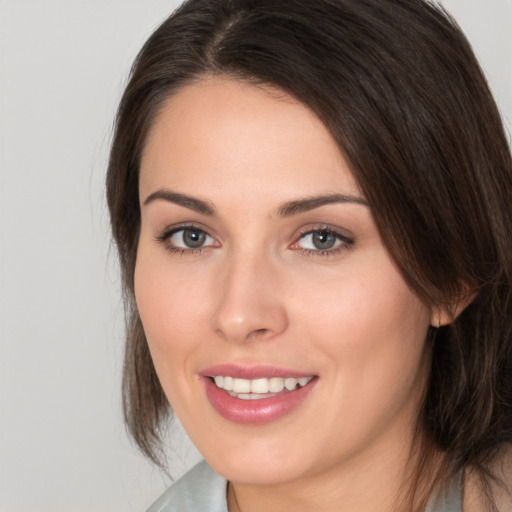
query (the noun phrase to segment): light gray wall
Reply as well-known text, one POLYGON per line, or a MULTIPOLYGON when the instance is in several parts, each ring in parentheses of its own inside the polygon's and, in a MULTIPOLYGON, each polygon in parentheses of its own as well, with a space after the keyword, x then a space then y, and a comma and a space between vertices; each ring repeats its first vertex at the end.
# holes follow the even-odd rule
MULTIPOLYGON (((177 0, 0 0, 0 457, 0 512, 43 512, 78 511, 97 512, 140 511, 163 490, 167 481, 130 446, 121 423, 119 388, 123 322, 115 255, 109 245, 108 220, 102 192, 112 117, 130 64, 140 45, 158 23, 177 5, 177 0)), ((453 11, 476 48, 507 120, 512 121, 512 0, 444 0, 444 5, 453 11)), ((179 474, 198 457, 194 451, 180 440, 178 452, 173 456, 174 474, 179 474)))

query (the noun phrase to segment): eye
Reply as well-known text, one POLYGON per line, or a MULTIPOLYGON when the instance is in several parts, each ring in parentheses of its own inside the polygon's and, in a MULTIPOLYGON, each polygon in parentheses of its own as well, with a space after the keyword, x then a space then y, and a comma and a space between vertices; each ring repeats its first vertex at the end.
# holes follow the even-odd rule
POLYGON ((176 231, 169 237, 169 241, 176 247, 183 248, 190 248, 195 249, 210 244, 214 241, 207 233, 199 229, 193 228, 183 228, 177 231, 176 231))
POLYGON ((317 229, 312 229, 300 235, 299 239, 292 244, 291 248, 300 250, 307 254, 313 254, 316 256, 331 256, 336 254, 341 250, 349 248, 353 245, 354 241, 346 236, 332 229, 324 228, 319 228, 317 229))
POLYGON ((340 236, 335 233, 331 231, 324 230, 314 231, 305 234, 301 236, 299 243, 301 248, 311 250, 327 250, 332 249, 336 247, 342 243, 340 236))
POLYGON ((197 251, 207 247, 211 247, 216 245, 216 241, 204 230, 193 226, 182 226, 167 231, 157 238, 157 240, 165 244, 169 250, 182 252, 197 251))

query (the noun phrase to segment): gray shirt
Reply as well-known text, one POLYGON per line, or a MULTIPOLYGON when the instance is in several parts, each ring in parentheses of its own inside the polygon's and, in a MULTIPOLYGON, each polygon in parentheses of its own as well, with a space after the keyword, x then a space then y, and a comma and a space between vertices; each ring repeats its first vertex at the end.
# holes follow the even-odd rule
MULTIPOLYGON (((165 491, 155 503, 146 512, 228 512, 226 495, 228 482, 222 477, 214 472, 206 462, 202 461, 194 467, 180 479, 165 491)), ((460 481, 453 483, 447 495, 431 500, 425 512, 462 512, 462 487, 460 481)))
POLYGON ((228 512, 227 503, 227 480, 216 473, 211 468, 204 460, 195 466, 181 478, 168 488, 153 504, 146 512, 228 512))

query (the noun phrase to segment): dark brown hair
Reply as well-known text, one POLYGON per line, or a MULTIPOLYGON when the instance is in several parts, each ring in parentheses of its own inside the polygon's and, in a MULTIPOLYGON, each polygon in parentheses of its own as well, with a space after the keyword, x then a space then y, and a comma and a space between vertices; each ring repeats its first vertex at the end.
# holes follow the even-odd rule
POLYGON ((467 40, 452 19, 438 7, 421 0, 189 0, 164 22, 147 41, 136 59, 118 112, 107 177, 107 195, 113 233, 120 256, 128 320, 123 384, 125 420, 132 435, 144 453, 158 462, 161 430, 170 410, 155 372, 134 301, 133 280, 140 221, 138 190, 139 161, 148 131, 165 100, 182 86, 207 75, 224 75, 238 80, 275 85, 309 107, 323 121, 344 154, 370 206, 383 241, 410 287, 427 303, 449 308, 474 295, 472 302, 450 325, 429 332, 432 355, 431 373, 420 422, 421 428, 444 454, 444 476, 468 466, 485 476, 501 444, 512 441, 512 160, 500 116, 485 79, 467 40))

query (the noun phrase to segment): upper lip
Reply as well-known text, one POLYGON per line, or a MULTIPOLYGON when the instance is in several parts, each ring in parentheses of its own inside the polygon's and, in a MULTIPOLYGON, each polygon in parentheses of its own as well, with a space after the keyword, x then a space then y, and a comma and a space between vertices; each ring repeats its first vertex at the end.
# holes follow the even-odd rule
POLYGON ((200 371, 199 374, 204 377, 229 376, 236 378, 252 380, 253 379, 279 377, 283 378, 290 377, 296 378, 307 377, 314 375, 313 373, 306 373, 295 370, 278 367, 271 365, 248 365, 227 363, 225 364, 220 364, 208 367, 200 371))

